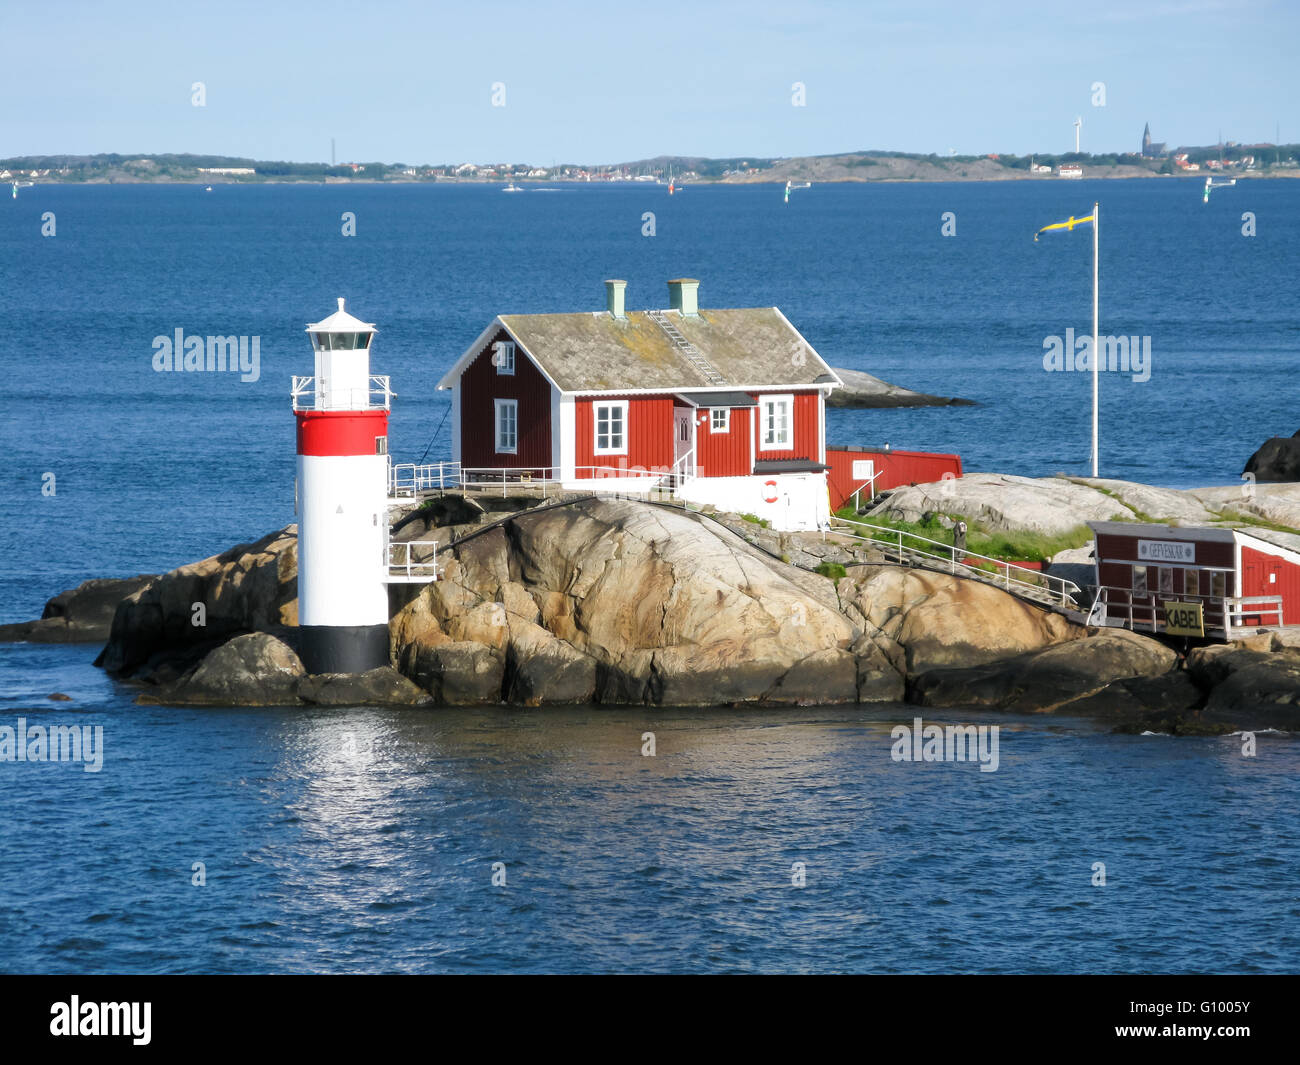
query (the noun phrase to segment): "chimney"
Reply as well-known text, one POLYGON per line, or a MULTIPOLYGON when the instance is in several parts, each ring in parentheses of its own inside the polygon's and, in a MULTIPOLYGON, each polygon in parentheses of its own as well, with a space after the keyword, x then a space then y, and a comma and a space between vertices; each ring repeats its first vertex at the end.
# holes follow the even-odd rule
POLYGON ((603 281, 606 289, 607 310, 612 318, 620 320, 625 318, 625 297, 626 281, 613 279, 603 281))
POLYGON ((681 316, 698 316, 698 291, 699 281, 695 279, 681 278, 668 281, 670 300, 670 309, 677 310, 681 316))

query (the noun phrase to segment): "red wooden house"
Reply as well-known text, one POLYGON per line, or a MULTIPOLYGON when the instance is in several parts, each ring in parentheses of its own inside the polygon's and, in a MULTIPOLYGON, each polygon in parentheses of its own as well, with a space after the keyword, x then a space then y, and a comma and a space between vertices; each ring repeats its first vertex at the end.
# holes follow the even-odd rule
POLYGON ((452 392, 453 456, 467 481, 477 474, 545 478, 579 489, 603 478, 601 488, 635 492, 668 487, 681 499, 763 517, 779 529, 816 529, 829 522, 825 444, 825 397, 841 380, 777 308, 699 309, 695 279, 670 280, 668 310, 626 312, 624 281, 606 281, 606 310, 595 312, 497 316, 437 385, 452 392))
POLYGON ((1090 622, 1172 635, 1230 639, 1268 628, 1300 624, 1300 537, 1265 530, 1204 527, 1179 527, 1141 523, 1093 522, 1098 593, 1090 622))

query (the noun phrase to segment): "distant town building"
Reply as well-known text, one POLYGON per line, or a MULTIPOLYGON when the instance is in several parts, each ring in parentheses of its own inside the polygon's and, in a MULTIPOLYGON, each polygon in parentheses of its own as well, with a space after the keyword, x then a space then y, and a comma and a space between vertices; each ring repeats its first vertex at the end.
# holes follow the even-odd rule
POLYGON ((221 175, 242 176, 255 175, 255 168, 231 167, 216 167, 214 168, 197 168, 199 173, 204 173, 221 175))
POLYGON ((1162 142, 1157 143, 1152 141, 1150 132, 1149 123, 1147 123, 1144 128, 1141 153, 1142 157, 1151 158, 1160 157, 1166 154, 1166 143, 1162 142))

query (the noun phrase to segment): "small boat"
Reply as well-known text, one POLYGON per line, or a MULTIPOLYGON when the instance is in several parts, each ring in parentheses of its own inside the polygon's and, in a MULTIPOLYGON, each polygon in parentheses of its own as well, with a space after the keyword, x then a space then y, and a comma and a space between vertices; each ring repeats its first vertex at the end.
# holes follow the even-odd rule
POLYGON ((32 186, 34 182, 26 181, 13 181, 10 182, 12 189, 12 198, 16 199, 18 194, 18 189, 32 186))
POLYGON ((1203 199, 1203 203, 1208 203, 1210 198, 1210 194, 1213 189, 1231 187, 1236 185, 1236 178, 1216 182, 1212 177, 1207 176, 1205 180, 1203 199))
POLYGON ((795 183, 790 180, 787 180, 784 193, 784 202, 788 204, 790 197, 790 193, 797 190, 808 189, 812 185, 808 182, 795 183))
POLYGON ((512 182, 502 189, 503 192, 521 192, 526 191, 512 182))
POLYGON ((213 190, 212 186, 208 185, 209 186, 206 186, 204 191, 208 192, 212 192, 213 190))

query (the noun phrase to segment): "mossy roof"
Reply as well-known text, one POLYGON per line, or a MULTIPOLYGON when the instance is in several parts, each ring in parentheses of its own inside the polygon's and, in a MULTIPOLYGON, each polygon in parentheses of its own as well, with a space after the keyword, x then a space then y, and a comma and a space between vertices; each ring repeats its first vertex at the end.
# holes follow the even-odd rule
POLYGON ((733 309, 701 309, 697 316, 683 316, 675 311, 664 311, 664 316, 725 379, 725 386, 709 379, 675 344, 662 327, 644 311, 629 311, 624 319, 615 319, 605 312, 500 316, 500 321, 562 391, 698 390, 703 388, 792 387, 839 383, 832 370, 776 307, 733 309))

